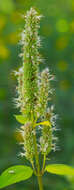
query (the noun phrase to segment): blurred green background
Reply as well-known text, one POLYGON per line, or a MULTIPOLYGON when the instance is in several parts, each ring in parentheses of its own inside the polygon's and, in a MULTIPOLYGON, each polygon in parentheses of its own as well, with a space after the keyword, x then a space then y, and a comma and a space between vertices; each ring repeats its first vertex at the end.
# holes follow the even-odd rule
MULTIPOLYGON (((39 68, 41 69, 48 66, 52 74, 56 75, 56 80, 53 84, 55 90, 53 98, 53 104, 55 104, 56 113, 60 114, 59 115, 59 119, 57 121, 57 127, 62 130, 56 132, 59 138, 58 145, 60 150, 54 153, 52 152, 50 156, 51 160, 46 163, 63 163, 68 164, 74 166, 74 56, 73 52, 74 38, 73 40, 74 32, 74 18, 73 20, 74 12, 74 1, 72 0, 12 0, 0 0, 0 173, 5 169, 15 164, 25 164, 25 161, 29 165, 28 161, 24 160, 25 159, 19 157, 20 148, 17 143, 15 137, 15 130, 19 125, 14 118, 13 114, 18 113, 18 110, 16 110, 13 102, 16 92, 15 87, 16 89, 16 80, 12 72, 21 65, 21 60, 18 56, 20 49, 17 43, 17 35, 18 31, 22 30, 24 25, 24 21, 21 16, 21 13, 25 14, 28 9, 33 5, 40 13, 44 15, 43 19, 41 21, 41 27, 39 32, 41 36, 42 43, 42 47, 40 51, 45 59, 45 63, 39 68)), ((74 179, 61 177, 50 174, 45 174, 45 178, 43 176, 44 190, 74 190, 74 179)), ((30 180, 5 188, 7 190, 38 190, 37 182, 35 177, 33 176, 30 180)))

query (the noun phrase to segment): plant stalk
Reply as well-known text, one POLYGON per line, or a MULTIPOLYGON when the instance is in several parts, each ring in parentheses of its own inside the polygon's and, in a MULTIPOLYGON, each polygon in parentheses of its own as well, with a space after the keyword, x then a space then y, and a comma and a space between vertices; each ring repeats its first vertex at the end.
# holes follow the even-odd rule
POLYGON ((42 176, 37 176, 38 180, 39 188, 39 190, 43 190, 43 185, 42 180, 42 176))
POLYGON ((44 173, 45 164, 46 160, 46 154, 44 154, 43 163, 42 174, 44 173))

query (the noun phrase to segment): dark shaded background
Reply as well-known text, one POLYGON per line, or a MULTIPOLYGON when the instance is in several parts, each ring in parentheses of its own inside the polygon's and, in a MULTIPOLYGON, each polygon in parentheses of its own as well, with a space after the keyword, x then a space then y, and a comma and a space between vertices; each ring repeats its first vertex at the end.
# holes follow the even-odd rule
MULTIPOLYGON (((51 72, 56 75, 56 81, 53 83, 55 90, 53 98, 53 103, 55 103, 56 113, 60 114, 59 115, 59 119, 57 121, 57 126, 62 130, 57 132, 57 136, 59 137, 58 145, 61 150, 54 153, 52 152, 50 156, 51 160, 46 162, 57 163, 63 163, 68 164, 74 166, 74 84, 74 59, 73 48, 74 22, 73 18, 74 8, 74 1, 68 0, 4 0, 0 0, 0 173, 5 169, 15 164, 25 164, 25 160, 22 158, 18 157, 20 150, 15 138, 15 130, 19 125, 14 118, 13 114, 18 113, 13 103, 13 99, 15 96, 15 92, 16 80, 12 72, 14 70, 21 65, 21 61, 18 57, 19 52, 19 48, 17 45, 17 31, 22 29, 24 25, 24 20, 21 18, 20 13, 25 14, 26 10, 27 10, 32 6, 36 7, 39 12, 44 15, 44 17, 41 22, 40 35, 41 35, 42 43, 43 48, 40 50, 42 54, 45 59, 45 64, 41 65, 41 69, 48 66, 51 72)), ((68 179, 66 178, 48 174, 48 176, 46 173, 43 179, 44 186, 44 190, 74 190, 74 180, 70 178, 68 179)), ((38 190, 37 180, 33 176, 30 180, 5 188, 7 190, 38 190)), ((28 164, 29 164, 27 160, 26 162, 28 164)))

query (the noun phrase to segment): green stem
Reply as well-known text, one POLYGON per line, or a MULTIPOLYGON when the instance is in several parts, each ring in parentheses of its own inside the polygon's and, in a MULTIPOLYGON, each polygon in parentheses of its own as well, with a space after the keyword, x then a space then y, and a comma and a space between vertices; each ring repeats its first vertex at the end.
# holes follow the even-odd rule
POLYGON ((41 190, 43 190, 43 185, 42 180, 42 176, 37 176, 38 180, 39 188, 41 190))
POLYGON ((46 158, 46 154, 44 154, 43 163, 42 173, 44 173, 45 164, 46 158))

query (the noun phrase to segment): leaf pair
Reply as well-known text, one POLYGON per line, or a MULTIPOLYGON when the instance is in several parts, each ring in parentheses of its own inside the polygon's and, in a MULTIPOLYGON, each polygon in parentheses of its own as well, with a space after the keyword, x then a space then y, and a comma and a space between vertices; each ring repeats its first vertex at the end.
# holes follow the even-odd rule
MULTIPOLYGON (((0 177, 0 189, 1 189, 5 187, 21 181, 23 181, 31 177, 33 173, 33 171, 30 167, 26 166, 18 165, 17 166, 13 166, 4 171, 0 177)), ((45 169, 45 171, 46 171, 53 174, 68 176, 73 176, 74 178, 74 168, 71 167, 63 164, 50 164, 52 165, 47 165, 45 169)))

